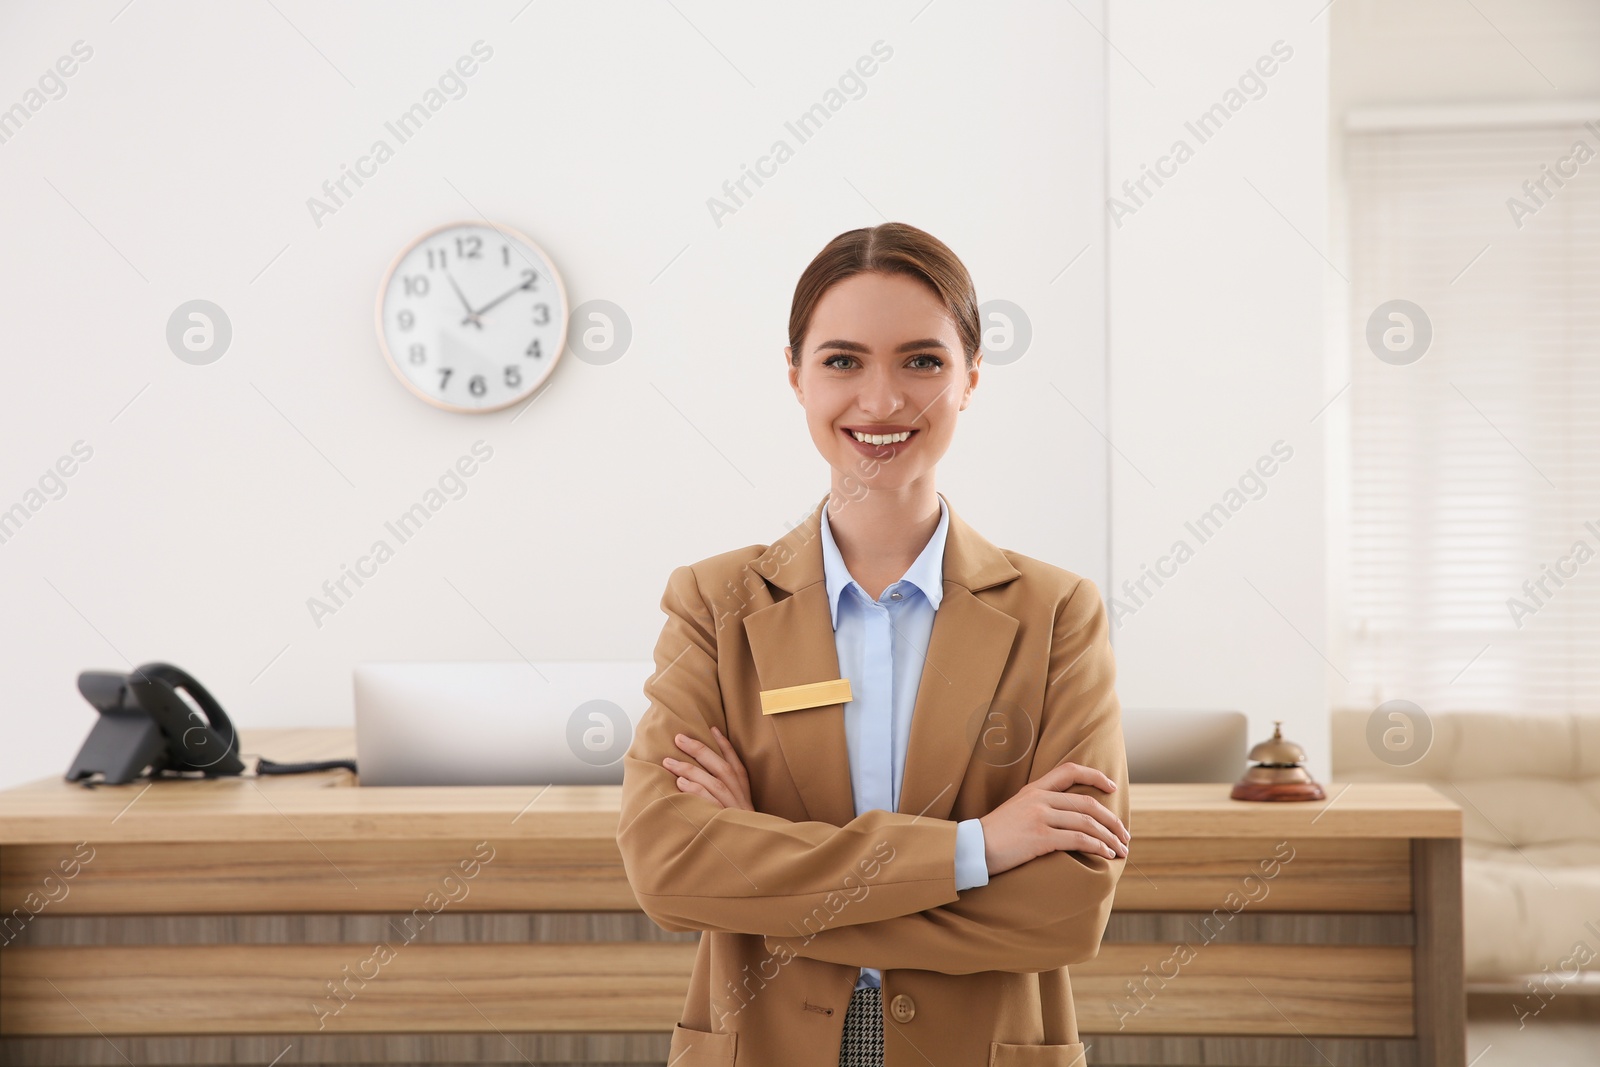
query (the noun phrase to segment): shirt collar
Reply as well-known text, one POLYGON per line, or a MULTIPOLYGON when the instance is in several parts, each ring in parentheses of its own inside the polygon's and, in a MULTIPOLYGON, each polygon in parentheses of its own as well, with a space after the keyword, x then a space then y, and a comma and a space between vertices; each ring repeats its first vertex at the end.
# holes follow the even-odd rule
MULTIPOLYGON (((941 494, 937 494, 940 506, 940 520, 936 529, 919 555, 900 580, 915 586, 924 595, 935 610, 940 606, 943 590, 943 560, 949 522, 948 508, 941 494)), ((821 534, 824 569, 833 627, 837 629, 840 597, 844 590, 853 584, 864 597, 865 593, 850 575, 831 533, 827 505, 824 500, 821 517, 821 534)))

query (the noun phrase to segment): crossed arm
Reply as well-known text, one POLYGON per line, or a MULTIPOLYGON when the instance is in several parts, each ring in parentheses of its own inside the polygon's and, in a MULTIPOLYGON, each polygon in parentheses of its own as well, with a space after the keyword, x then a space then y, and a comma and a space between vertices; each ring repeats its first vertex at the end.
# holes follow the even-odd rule
MULTIPOLYGON (((626 758, 619 846, 640 906, 663 928, 763 934, 769 950, 851 965, 964 973, 986 970, 1039 971, 1095 956, 1125 860, 1058 850, 991 877, 989 883, 958 894, 954 879, 956 823, 873 809, 841 826, 820 822, 795 822, 742 807, 734 778, 717 795, 679 787, 680 772, 660 762, 668 754, 692 766, 673 738, 680 733, 702 743, 707 762, 738 763, 730 744, 710 730, 723 707, 717 681, 713 621, 688 567, 674 570, 661 604, 669 619, 656 649, 656 673, 644 687, 652 705, 626 758), (865 867, 884 842, 893 847, 894 863, 865 867)), ((1106 612, 1094 583, 1082 578, 1056 611, 1044 711, 1029 777, 1034 782, 1064 760, 1103 770, 1119 787, 1101 799, 1126 825, 1128 821, 1126 765, 1106 612)))

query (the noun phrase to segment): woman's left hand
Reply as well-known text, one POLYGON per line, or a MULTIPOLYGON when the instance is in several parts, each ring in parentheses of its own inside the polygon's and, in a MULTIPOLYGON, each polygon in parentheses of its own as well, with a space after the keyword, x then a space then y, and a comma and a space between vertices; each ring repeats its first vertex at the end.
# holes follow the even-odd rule
POLYGON ((677 784, 680 791, 697 794, 712 800, 721 807, 754 811, 746 771, 731 744, 715 726, 711 728, 721 751, 720 755, 702 742, 686 734, 677 734, 674 739, 679 748, 693 758, 687 760, 668 757, 663 760, 664 767, 678 775, 677 784))

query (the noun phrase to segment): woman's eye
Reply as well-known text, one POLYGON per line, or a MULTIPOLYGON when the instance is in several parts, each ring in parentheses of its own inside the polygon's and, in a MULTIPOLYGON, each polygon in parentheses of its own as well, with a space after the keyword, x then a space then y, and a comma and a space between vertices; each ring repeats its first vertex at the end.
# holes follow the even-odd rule
POLYGON ((944 365, 944 361, 939 357, 930 355, 922 355, 914 358, 920 360, 930 360, 932 365, 929 369, 941 367, 944 365))

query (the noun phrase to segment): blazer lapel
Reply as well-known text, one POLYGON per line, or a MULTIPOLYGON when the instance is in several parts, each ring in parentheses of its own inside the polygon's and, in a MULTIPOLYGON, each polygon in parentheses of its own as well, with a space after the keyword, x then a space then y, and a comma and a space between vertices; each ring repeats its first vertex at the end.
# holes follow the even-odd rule
MULTIPOLYGON (((946 498, 949 520, 943 565, 943 598, 937 611, 915 701, 899 805, 900 812, 947 819, 1010 653, 1018 620, 973 594, 1021 576, 1000 551, 959 518, 946 498)), ((743 622, 762 691, 840 677, 822 559, 821 514, 827 494, 808 517, 747 566, 773 588, 774 603, 745 615, 743 622)), ((771 715, 781 751, 810 818, 842 826, 855 816, 842 702, 771 715)))

